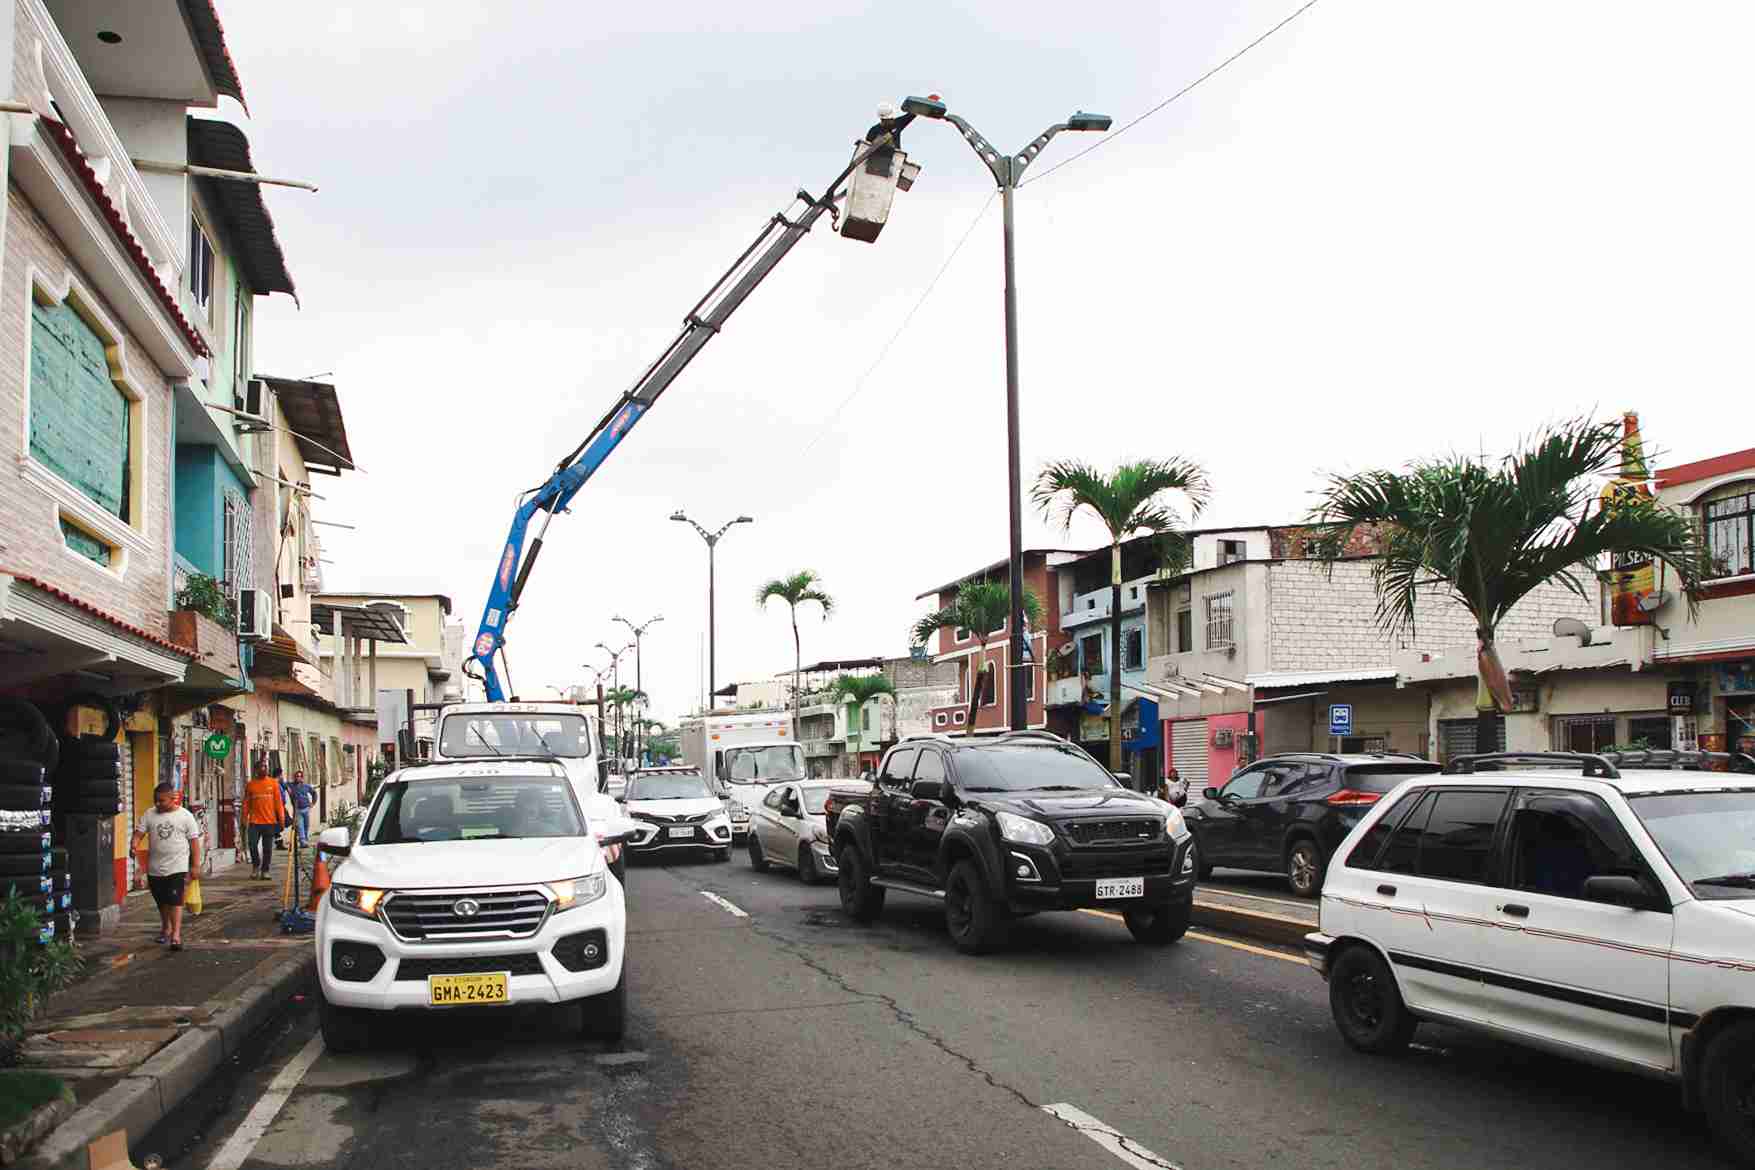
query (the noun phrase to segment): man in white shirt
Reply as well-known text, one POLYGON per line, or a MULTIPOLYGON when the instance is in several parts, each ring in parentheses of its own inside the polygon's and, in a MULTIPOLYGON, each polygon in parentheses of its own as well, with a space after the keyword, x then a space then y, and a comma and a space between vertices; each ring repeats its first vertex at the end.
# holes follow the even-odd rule
POLYGON ((161 916, 161 934, 157 941, 178 952, 182 949, 181 930, 186 882, 201 860, 200 826, 191 812, 177 804, 175 786, 163 782, 155 790, 155 807, 141 817, 136 829, 134 852, 147 852, 147 881, 161 916))

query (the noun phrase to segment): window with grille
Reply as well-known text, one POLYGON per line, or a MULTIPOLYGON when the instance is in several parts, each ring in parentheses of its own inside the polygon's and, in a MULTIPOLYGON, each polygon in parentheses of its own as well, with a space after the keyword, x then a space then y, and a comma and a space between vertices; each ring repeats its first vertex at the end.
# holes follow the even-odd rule
POLYGON ((1594 753, 1607 750, 1616 742, 1616 721, 1613 715, 1600 716, 1588 716, 1558 717, 1554 720, 1554 743, 1557 750, 1573 752, 1594 753))
POLYGON ((1234 647, 1233 594, 1228 592, 1206 598, 1206 645, 1208 649, 1228 649, 1234 647))
POLYGON ((1713 576, 1729 576, 1755 573, 1755 492, 1745 490, 1706 501, 1701 507, 1707 545, 1713 576))
POLYGON ((1218 552, 1217 563, 1222 566, 1246 560, 1246 543, 1241 540, 1232 540, 1220 539, 1218 543, 1218 552))
POLYGON ((1124 669, 1133 670, 1141 669, 1144 664, 1144 641, 1143 630, 1134 629, 1124 632, 1124 669))
POLYGON ((224 492, 224 528, 225 550, 224 583, 230 596, 236 601, 240 589, 255 588, 254 555, 253 512, 246 497, 240 492, 227 488, 224 492))

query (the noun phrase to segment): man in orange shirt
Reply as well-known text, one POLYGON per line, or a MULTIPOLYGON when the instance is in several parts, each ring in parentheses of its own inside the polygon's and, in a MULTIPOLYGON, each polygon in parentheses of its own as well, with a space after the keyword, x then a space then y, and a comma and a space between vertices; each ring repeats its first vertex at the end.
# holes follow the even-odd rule
POLYGON ((266 765, 258 765, 255 776, 245 787, 245 819, 254 878, 267 881, 274 854, 274 839, 287 822, 281 786, 268 774, 266 765))

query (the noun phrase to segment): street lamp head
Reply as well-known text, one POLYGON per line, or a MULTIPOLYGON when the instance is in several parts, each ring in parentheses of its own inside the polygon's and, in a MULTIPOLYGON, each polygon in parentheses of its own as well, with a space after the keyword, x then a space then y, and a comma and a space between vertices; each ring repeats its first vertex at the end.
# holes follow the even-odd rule
POLYGON ((1096 131, 1100 132, 1109 130, 1113 120, 1110 116, 1078 111, 1068 118, 1066 125, 1069 130, 1078 131, 1096 131))
POLYGON ((941 119, 947 114, 947 107, 938 94, 931 94, 924 98, 915 96, 906 97, 901 105, 906 113, 934 119, 941 119))
POLYGON ((753 523, 753 518, 747 515, 743 515, 736 518, 733 523, 742 524, 749 523, 753 523))
POLYGON ((680 509, 671 514, 669 519, 673 521, 688 522, 688 518, 683 513, 680 509))

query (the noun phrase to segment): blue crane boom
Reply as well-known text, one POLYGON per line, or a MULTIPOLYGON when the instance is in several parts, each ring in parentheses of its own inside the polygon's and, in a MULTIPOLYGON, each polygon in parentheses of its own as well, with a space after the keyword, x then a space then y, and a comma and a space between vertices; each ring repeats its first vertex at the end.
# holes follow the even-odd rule
POLYGON ((793 218, 777 212, 748 247, 688 313, 676 338, 601 418, 586 438, 567 455, 544 483, 522 495, 496 569, 477 634, 464 665, 465 674, 481 679, 489 702, 508 698, 503 673, 506 628, 539 556, 549 523, 571 500, 714 335, 825 212, 832 214, 843 183, 870 159, 874 169, 880 161, 891 184, 905 157, 894 147, 911 114, 874 126, 851 161, 817 199, 801 188, 787 210, 803 205, 793 218), (533 520, 539 524, 526 552, 526 538, 533 520))

